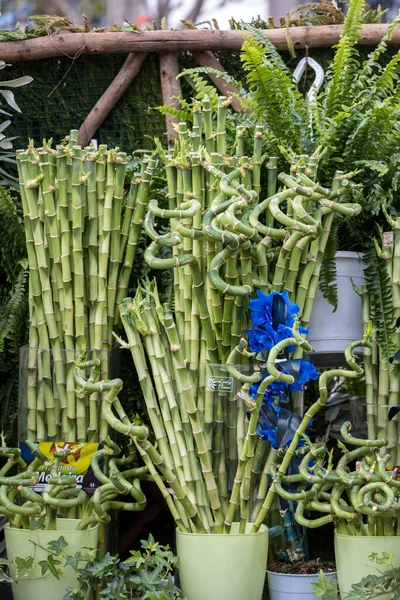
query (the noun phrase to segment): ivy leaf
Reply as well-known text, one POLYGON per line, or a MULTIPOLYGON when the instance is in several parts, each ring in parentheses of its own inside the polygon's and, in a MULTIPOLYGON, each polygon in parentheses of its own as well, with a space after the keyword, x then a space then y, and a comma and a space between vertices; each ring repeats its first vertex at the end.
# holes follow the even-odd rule
POLYGON ((338 589, 336 580, 328 579, 324 573, 321 568, 319 574, 317 583, 311 583, 314 592, 314 596, 323 598, 323 600, 337 600, 338 596, 338 589))
POLYGON ((78 571, 79 566, 81 562, 93 563, 95 557, 93 553, 91 555, 90 553, 84 554, 80 551, 73 556, 69 555, 68 555, 65 560, 65 564, 66 566, 70 566, 72 567, 74 571, 78 571))
POLYGON ((85 596, 83 596, 78 588, 72 588, 68 587, 64 596, 62 600, 85 600, 85 596))
POLYGON ((39 561, 38 563, 41 568, 41 573, 43 577, 48 571, 57 579, 60 580, 60 578, 63 574, 62 570, 57 567, 62 564, 60 560, 56 559, 53 554, 49 554, 47 560, 39 561))
POLYGON ((32 517, 30 520, 29 529, 32 530, 43 530, 46 519, 46 515, 45 514, 38 517, 32 517))
POLYGON ((16 571, 16 580, 21 579, 27 576, 31 572, 34 567, 34 558, 35 557, 31 556, 26 559, 17 555, 13 555, 12 562, 15 567, 16 571))
POLYGON ((379 565, 391 565, 393 564, 394 554, 393 552, 388 553, 384 551, 383 551, 382 555, 378 556, 376 553, 372 553, 369 557, 369 559, 379 565))
POLYGON ((97 577, 101 579, 103 577, 113 573, 112 569, 118 565, 119 559, 113 556, 108 553, 106 553, 103 557, 94 563, 89 566, 86 570, 91 577, 97 577))
POLYGON ((118 598, 118 600, 126 600, 129 598, 125 580, 122 578, 115 578, 107 584, 101 591, 101 596, 107 600, 113 598, 118 598))
POLYGON ((68 544, 63 536, 60 536, 57 540, 53 540, 49 542, 47 546, 49 550, 52 554, 60 555, 63 551, 68 545, 68 544))
POLYGON ((347 598, 347 600, 366 600, 366 598, 365 591, 358 591, 352 590, 348 593, 347 598))

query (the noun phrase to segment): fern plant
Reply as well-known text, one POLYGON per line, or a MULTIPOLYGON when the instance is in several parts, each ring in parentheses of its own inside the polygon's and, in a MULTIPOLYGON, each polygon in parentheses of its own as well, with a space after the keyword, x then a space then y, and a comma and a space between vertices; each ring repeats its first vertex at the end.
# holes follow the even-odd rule
POLYGON ((15 435, 15 428, 17 417, 18 391, 18 358, 19 348, 26 343, 28 327, 28 275, 22 213, 19 194, 16 190, 7 189, 0 185, 0 238, 2 242, 0 246, 0 431, 4 430, 7 422, 7 433, 8 441, 16 442, 15 435))
MULTIPOLYGON (((310 105, 305 95, 300 94, 282 57, 259 28, 242 24, 244 39, 241 56, 246 82, 246 86, 224 73, 213 72, 238 88, 238 98, 246 110, 251 109, 253 114, 245 118, 262 124, 269 155, 277 154, 281 158, 279 167, 284 168, 287 157, 314 153, 320 155, 318 179, 323 185, 331 180, 335 170, 359 171, 357 178, 359 186, 355 191, 356 201, 362 205, 362 214, 356 219, 344 219, 337 224, 338 236, 330 241, 329 255, 324 261, 320 281, 323 294, 333 306, 337 305, 336 275, 334 257, 337 246, 348 247, 349 239, 353 248, 363 250, 376 223, 382 223, 382 199, 397 210, 399 206, 398 184, 400 160, 398 149, 400 141, 400 92, 398 88, 400 52, 388 59, 387 52, 394 28, 400 21, 400 16, 392 22, 378 46, 363 59, 357 44, 362 24, 371 19, 371 10, 365 0, 350 0, 341 36, 332 61, 326 73, 324 89, 310 105)), ((192 79, 196 91, 201 95, 207 86, 207 95, 215 95, 200 77, 211 72, 209 68, 188 69, 184 74, 192 79)))

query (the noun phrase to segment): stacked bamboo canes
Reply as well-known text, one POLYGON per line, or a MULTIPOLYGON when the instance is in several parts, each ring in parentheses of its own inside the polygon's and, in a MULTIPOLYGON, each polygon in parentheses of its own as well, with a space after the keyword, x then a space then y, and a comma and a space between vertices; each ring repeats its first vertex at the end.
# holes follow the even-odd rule
POLYGON ((366 281, 361 290, 354 288, 360 294, 362 301, 363 327, 365 332, 372 325, 372 348, 364 352, 366 388, 366 415, 368 438, 373 439, 378 437, 387 439, 387 452, 390 457, 389 466, 399 465, 400 455, 398 420, 395 413, 399 405, 400 382, 399 373, 399 361, 400 335, 399 330, 400 320, 400 217, 392 218, 383 207, 383 211, 392 230, 382 234, 382 246, 374 239, 374 246, 365 257, 366 266, 365 273, 366 281))
POLYGON ((125 297, 148 197, 150 181, 156 164, 153 157, 144 158, 139 178, 133 180, 128 195, 124 189, 127 157, 125 153, 101 145, 98 150, 90 146, 84 149, 76 144, 77 132, 72 131, 67 145, 52 148, 47 144, 37 150, 31 143, 26 151, 18 151, 17 156, 30 275, 29 295, 30 303, 30 324, 29 347, 26 353, 27 391, 27 438, 33 440, 97 441, 107 435, 107 426, 100 416, 98 394, 88 400, 76 393, 73 376, 74 363, 82 350, 88 350, 101 360, 100 368, 91 370, 90 377, 107 379, 109 375, 109 356, 113 341, 112 330, 119 318, 118 305, 125 297))
MULTIPOLYGON (((248 393, 251 382, 261 380, 260 372, 250 376, 241 374, 231 362, 235 359, 235 352, 230 356, 231 370, 234 377, 243 384, 241 393, 251 414, 240 452, 231 489, 227 490, 227 476, 221 454, 217 463, 217 469, 213 468, 213 448, 208 446, 203 412, 198 409, 189 380, 189 374, 182 363, 181 348, 174 328, 172 314, 158 305, 155 310, 164 326, 164 333, 154 330, 147 335, 145 343, 152 346, 158 375, 154 372, 154 386, 158 391, 164 382, 164 390, 174 385, 166 376, 170 359, 175 368, 177 395, 172 408, 167 398, 157 400, 148 374, 139 332, 129 324, 127 331, 129 340, 126 346, 130 347, 140 371, 139 375, 144 386, 148 386, 147 395, 149 415, 156 439, 156 446, 149 441, 147 428, 132 424, 122 409, 118 396, 123 384, 120 379, 94 383, 83 380, 79 372, 87 363, 77 364, 75 380, 82 392, 87 394, 101 390, 103 415, 113 429, 132 438, 149 472, 161 491, 180 530, 201 533, 229 533, 233 521, 240 521, 240 533, 245 533, 247 523, 253 523, 252 532, 257 532, 271 510, 276 494, 282 494, 282 481, 293 480, 285 474, 310 421, 325 405, 327 398, 327 380, 333 377, 357 378, 364 372, 355 361, 354 348, 369 343, 361 340, 347 346, 345 354, 349 368, 326 371, 320 378, 318 400, 307 410, 290 444, 280 451, 270 452, 266 460, 266 443, 256 437, 256 427, 265 392, 269 385, 279 380, 293 383, 294 378, 279 371, 276 362, 281 353, 291 346, 312 349, 303 336, 299 334, 298 326, 293 326, 293 336, 281 341, 270 350, 266 365, 269 375, 260 384, 254 403, 248 393), (254 490, 256 501, 250 513, 249 490, 254 490), (273 476, 272 485, 268 487, 264 474, 273 476), (170 332, 169 349, 161 343, 170 332), (175 443, 170 442, 173 434, 175 443)), ((376 441, 356 440, 368 450, 376 441)), ((301 490, 298 500, 311 500, 306 491, 301 490)), ((385 494, 387 486, 382 480, 378 488, 385 494)), ((242 353, 246 345, 243 341, 236 351, 242 353)), ((392 492, 390 492, 390 507, 394 505, 392 492)), ((346 476, 345 463, 342 467, 342 476, 346 476)), ((128 324, 130 314, 125 314, 128 324)), ((369 492, 371 485, 364 490, 369 492)))
MULTIPOLYGON (((222 97, 215 115, 206 97, 201 108, 195 108, 192 131, 183 122, 178 125, 178 141, 172 153, 158 149, 166 169, 169 208, 162 210, 154 199, 150 201, 145 220, 145 230, 152 241, 145 253, 145 260, 154 269, 173 269, 173 297, 169 305, 161 305, 156 287, 145 283, 133 300, 127 298, 119 307, 128 342, 119 341, 132 352, 157 444, 157 450, 139 437, 134 438, 139 451, 152 473, 160 469, 176 496, 175 517, 182 527, 208 531, 229 530, 232 520, 240 518, 242 531, 246 522, 255 520, 263 502, 268 485, 268 444, 255 436, 257 419, 252 416, 246 425, 246 414, 255 404, 247 392, 236 394, 229 373, 246 383, 259 381, 259 371, 250 375, 241 375, 234 365, 239 363, 242 370, 248 368, 251 356, 240 341, 249 325, 247 312, 248 302, 255 290, 288 292, 290 299, 299 305, 302 324, 309 322, 323 256, 334 214, 356 215, 361 207, 348 201, 351 189, 350 174, 337 173, 329 190, 316 183, 317 157, 293 157, 290 174, 278 174, 276 158, 268 159, 268 198, 260 199, 261 169, 268 157, 263 152, 263 129, 255 127, 251 154, 244 153, 249 144, 244 126, 237 127, 234 147, 229 149, 225 130, 227 101, 222 97), (156 226, 161 219, 169 221, 169 232, 161 236, 156 226), (159 258, 158 251, 170 247, 171 258, 159 258), (196 516, 197 524, 191 521, 191 514, 196 516)), ((273 379, 287 380, 274 366, 274 359, 288 347, 295 346, 294 357, 301 357, 304 348, 310 349, 304 339, 290 338, 269 353, 267 368, 273 379)), ((102 404, 108 411, 108 420, 122 432, 133 436, 129 423, 109 412, 115 400, 114 395, 102 404)), ((255 416, 260 410, 260 395, 255 416)))

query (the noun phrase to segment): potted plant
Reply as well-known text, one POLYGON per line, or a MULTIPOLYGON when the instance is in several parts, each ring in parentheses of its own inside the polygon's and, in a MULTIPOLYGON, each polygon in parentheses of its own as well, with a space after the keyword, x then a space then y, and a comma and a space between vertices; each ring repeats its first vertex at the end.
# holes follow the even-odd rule
MULTIPOLYGON (((77 582, 76 587, 68 587, 60 597, 64 600, 88 600, 94 597, 95 590, 99 591, 100 597, 109 600, 120 600, 122 594, 129 594, 129 598, 139 598, 143 600, 158 598, 165 600, 176 600, 182 597, 180 590, 175 586, 173 579, 173 573, 178 561, 167 545, 163 546, 154 540, 151 534, 147 540, 141 540, 141 550, 131 551, 129 559, 123 560, 108 553, 100 557, 88 548, 70 548, 62 535, 58 540, 53 540, 41 548, 44 557, 40 564, 43 574, 49 573, 58 581, 64 576, 64 570, 72 566, 75 571, 77 582)), ((13 582, 5 570, 8 565, 8 561, 0 561, 4 568, 0 568, 0 581, 13 582)), ((20 571, 25 570, 30 577, 31 569, 27 566, 20 564, 20 571)))
MULTIPOLYGON (((339 301, 338 293, 352 293, 348 275, 362 278, 359 261, 360 253, 370 246, 371 232, 378 234, 377 225, 384 225, 383 202, 397 210, 398 202, 397 177, 398 170, 396 125, 399 121, 396 96, 397 92, 399 52, 387 57, 391 36, 400 19, 395 19, 378 45, 366 57, 360 45, 361 27, 371 16, 366 0, 350 0, 346 16, 336 7, 338 16, 343 20, 342 36, 325 73, 319 65, 324 81, 323 86, 313 78, 315 61, 312 50, 307 51, 306 63, 311 74, 303 79, 310 88, 306 95, 298 90, 299 67, 292 73, 280 54, 259 28, 242 24, 244 40, 241 53, 245 82, 235 80, 230 74, 205 67, 186 70, 184 75, 190 78, 199 98, 204 94, 205 82, 201 75, 214 75, 237 88, 236 101, 241 103, 244 110, 251 111, 263 128, 268 139, 270 154, 276 155, 280 169, 290 152, 297 155, 312 154, 319 146, 323 151, 318 165, 317 180, 327 187, 337 168, 356 173, 355 178, 358 185, 354 198, 362 207, 362 212, 354 219, 342 218, 336 212, 331 224, 333 234, 325 248, 320 268, 320 292, 317 307, 317 325, 310 330, 316 349, 332 353, 334 348, 342 354, 347 341, 360 338, 361 303, 354 298, 349 306, 360 315, 348 320, 349 311, 345 296, 339 301), (336 314, 320 300, 325 298, 340 314, 336 314), (324 335, 320 335, 320 323, 325 328, 324 335), (338 287, 336 281, 337 274, 342 285, 338 287), (348 329, 338 330, 345 323, 348 329), (346 283, 342 278, 346 272, 346 283)), ((315 14, 315 5, 305 6, 305 17, 299 12, 299 19, 312 19, 315 14)))
POLYGON ((393 554, 393 563, 395 567, 399 566, 399 539, 397 535, 399 506, 398 501, 400 486, 393 473, 387 471, 387 465, 390 458, 389 454, 382 455, 380 451, 388 442, 384 439, 366 440, 353 437, 350 433, 351 425, 347 421, 341 428, 341 434, 346 444, 356 448, 350 451, 345 444, 339 444, 343 455, 334 467, 332 463, 332 456, 322 444, 309 444, 306 448, 299 470, 297 480, 302 482, 301 490, 295 495, 283 490, 282 485, 286 480, 275 475, 279 494, 286 498, 290 497, 298 502, 295 515, 296 521, 306 527, 317 527, 329 522, 335 522, 335 553, 339 587, 341 594, 349 593, 352 585, 372 572, 367 560, 371 552, 393 554), (307 511, 321 512, 323 516, 310 519, 303 514, 307 511))
POLYGON ((32 441, 27 443, 34 456, 33 462, 28 465, 21 459, 20 450, 4 447, 0 448, 0 456, 6 460, 0 471, 0 512, 8 517, 9 521, 5 529, 6 547, 15 600, 24 600, 28 597, 39 600, 45 595, 55 600, 62 600, 66 587, 78 585, 73 561, 65 563, 62 573, 58 571, 59 564, 53 555, 62 553, 73 556, 84 548, 97 553, 99 523, 109 522, 110 518, 107 512, 112 509, 123 510, 142 510, 147 502, 140 488, 140 478, 146 477, 146 469, 130 468, 131 458, 118 458, 119 448, 107 438, 102 449, 98 450, 92 458, 92 468, 100 484, 91 496, 78 486, 76 478, 65 465, 82 449, 79 445, 72 449, 65 448, 54 451, 53 460, 49 460, 32 441), (38 482, 39 472, 43 466, 47 469, 46 484, 41 495, 30 489, 38 482), (98 462, 105 456, 109 457, 109 476, 102 473, 98 462), (131 496, 135 502, 121 501, 118 497, 122 494, 131 496), (121 464, 129 467, 121 471, 121 464))
POLYGON ((82 149, 77 143, 78 132, 73 130, 64 142, 55 148, 45 141, 42 147, 36 148, 32 140, 27 149, 17 151, 17 160, 30 279, 30 318, 28 347, 23 356, 21 391, 26 425, 24 437, 33 441, 98 442, 107 436, 107 429, 97 412, 97 397, 86 404, 75 395, 73 378, 75 361, 83 346, 101 361, 101 367, 89 375, 93 378, 110 377, 110 353, 112 349, 114 320, 119 318, 117 306, 125 296, 149 195, 150 183, 157 162, 150 156, 143 157, 139 172, 134 176, 129 190, 125 190, 127 154, 101 144, 97 150, 92 146, 82 149))
MULTIPOLYGON (((334 214, 356 215, 361 207, 351 201, 352 175, 337 171, 326 188, 316 181, 319 151, 312 156, 290 156, 290 174, 278 172, 276 160, 272 157, 267 162, 268 196, 260 203, 260 184, 265 154, 262 128, 255 123, 236 127, 234 139, 230 138, 226 129, 228 100, 214 96, 204 98, 193 106, 193 127, 189 130, 186 123, 179 123, 177 144, 172 152, 166 152, 158 145, 158 155, 164 165, 168 189, 168 209, 151 199, 145 218, 144 228, 151 241, 144 255, 149 267, 163 271, 163 286, 143 282, 133 299, 125 299, 119 308, 128 343, 116 336, 123 347, 130 349, 142 389, 157 447, 149 445, 147 432, 116 418, 108 403, 103 402, 103 418, 119 431, 131 435, 170 507, 178 526, 178 542, 184 593, 188 595, 184 573, 189 571, 184 562, 191 554, 179 550, 193 534, 196 539, 190 543, 192 549, 198 546, 202 560, 211 559, 207 569, 217 569, 215 576, 202 583, 211 587, 205 591, 195 582, 194 586, 209 596, 230 593, 252 595, 259 600, 265 574, 266 553, 258 551, 256 536, 245 536, 256 517, 268 483, 268 473, 264 470, 268 459, 267 442, 261 439, 253 449, 255 438, 251 437, 250 450, 246 446, 248 398, 240 395, 237 402, 232 380, 234 364, 246 369, 252 357, 238 342, 250 325, 247 310, 254 292, 265 295, 272 290, 277 303, 277 315, 270 315, 269 328, 277 332, 264 360, 269 357, 275 342, 286 343, 294 324, 293 310, 288 316, 289 302, 296 302, 296 313, 302 320, 302 334, 307 330, 323 257, 334 214), (238 558, 220 552, 230 565, 237 564, 237 577, 216 585, 221 572, 229 573, 213 560, 211 547, 230 543, 238 558), (240 588, 246 581, 240 576, 239 565, 243 569, 257 568, 258 575, 253 577, 254 590, 240 588), (243 451, 257 454, 254 467, 254 486, 260 489, 258 500, 250 498, 253 459, 242 458, 243 451), (255 545, 252 552, 239 550, 239 543, 255 545), (238 530, 238 541, 234 547, 228 539, 238 530), (174 492, 171 498, 157 468, 174 492), (247 566, 243 561, 243 554, 250 558, 247 566)), ((81 362, 82 373, 75 376, 77 387, 87 393, 108 392, 111 405, 123 383, 85 382, 83 369, 97 364, 96 360, 81 362)), ((301 362, 304 350, 310 348, 302 337, 294 343, 276 349, 275 359, 280 352, 301 362)), ((296 412, 302 411, 301 382, 294 391, 296 412)), ((259 372, 248 376, 258 382, 259 372)), ((197 565, 192 571, 193 577, 200 572, 197 565)))
POLYGON ((319 582, 321 572, 327 581, 336 581, 337 575, 334 563, 316 560, 297 564, 279 562, 269 566, 267 571, 268 583, 268 587, 270 600, 294 600, 301 595, 302 600, 312 600, 317 597, 320 600, 320 596, 315 596, 315 591, 314 584, 319 582))
MULTIPOLYGON (((393 566, 393 553, 388 554, 385 551, 381 556, 374 552, 369 557, 369 564, 375 573, 362 578, 360 581, 353 585, 346 597, 349 600, 357 600, 361 593, 364 600, 370 600, 383 597, 389 594, 392 599, 398 591, 400 586, 400 569, 393 566), (387 568, 382 571, 382 564, 387 568)), ((315 595, 320 596, 322 600, 337 600, 338 596, 337 584, 327 579, 323 573, 320 573, 317 583, 313 584, 315 595)))
MULTIPOLYGON (((76 375, 76 384, 83 389, 87 385, 87 394, 102 389, 102 409, 107 422, 118 431, 132 437, 146 465, 162 491, 177 523, 178 555, 184 557, 188 551, 188 562, 195 555, 197 570, 184 566, 183 575, 192 574, 196 585, 189 579, 183 582, 183 590, 189 597, 198 598, 211 588, 211 599, 215 590, 224 597, 223 587, 224 578, 218 575, 221 568, 230 561, 239 570, 241 562, 248 569, 248 560, 259 558, 258 552, 265 553, 255 567, 259 570, 266 559, 266 546, 252 534, 264 529, 263 523, 271 508, 276 494, 286 496, 282 484, 288 481, 302 481, 303 471, 296 475, 285 475, 298 448, 311 419, 327 403, 326 383, 329 378, 339 376, 354 378, 361 374, 362 370, 355 361, 354 348, 369 342, 357 341, 346 348, 346 357, 349 365, 349 369, 336 369, 322 373, 319 384, 320 397, 306 412, 303 418, 294 414, 290 415, 289 439, 284 451, 280 453, 272 449, 268 458, 269 471, 273 474, 272 482, 267 492, 264 483, 260 480, 255 505, 251 515, 244 520, 243 516, 249 507, 248 499, 243 493, 246 474, 254 464, 257 436, 270 435, 270 427, 265 427, 265 407, 272 412, 283 412, 265 403, 265 394, 269 387, 284 382, 292 386, 310 375, 311 368, 301 358, 296 365, 299 375, 290 375, 295 369, 292 361, 277 362, 277 358, 286 348, 302 346, 306 349, 310 348, 295 321, 291 329, 283 324, 278 335, 282 335, 282 328, 286 327, 286 336, 291 330, 293 337, 284 338, 271 347, 266 364, 266 374, 263 379, 260 372, 250 376, 239 372, 235 366, 237 354, 244 351, 247 343, 243 340, 227 360, 227 366, 232 375, 244 383, 241 393, 250 411, 250 421, 242 444, 230 497, 226 506, 222 532, 207 533, 204 514, 191 498, 196 499, 184 490, 178 478, 155 447, 149 440, 147 428, 124 422, 125 416, 119 405, 118 394, 122 387, 121 380, 93 384, 76 375), (198 566, 206 563, 210 566, 213 582, 209 586, 199 581, 200 573, 205 572, 198 566), (217 566, 213 549, 220 541, 230 549, 230 553, 222 546, 225 552, 223 558, 219 554, 217 566), (242 516, 236 527, 232 522, 236 511, 239 498, 242 516), (183 544, 185 552, 179 552, 180 535, 191 540, 189 545, 183 544), (259 383, 255 401, 251 398, 250 387, 255 381, 259 383), (160 475, 169 483, 171 493, 167 489, 160 475), (252 550, 246 547, 253 537, 254 543, 252 550), (204 555, 207 551, 212 557, 214 565, 204 555), (248 554, 240 554, 244 546, 248 554)), ((307 490, 308 482, 305 478, 300 492, 293 496, 299 503, 295 514, 298 520, 303 505, 299 498, 311 500, 315 492, 307 490)), ((258 579, 258 572, 255 568, 254 573, 258 586, 250 589, 251 596, 260 600, 263 578, 258 579)), ((329 514, 318 521, 313 525, 333 521, 332 510, 329 506, 329 514)), ((229 586, 230 597, 239 598, 242 591, 236 592, 229 586)), ((303 462, 310 459, 311 449, 305 448, 303 462)), ((199 415, 194 412, 189 414, 196 424, 199 415)), ((165 317, 167 328, 170 324, 168 312, 165 317)), ((323 478, 321 488, 328 484, 323 478)), ((220 506, 212 508, 218 514, 220 506)), ((180 364, 180 358, 178 353, 175 360, 180 364)), ((179 351, 179 346, 175 345, 175 353, 179 351)), ((387 479, 392 481, 392 477, 388 474, 387 479)), ((219 526, 211 522, 213 528, 219 526)), ((343 463, 340 468, 345 471, 343 463)))

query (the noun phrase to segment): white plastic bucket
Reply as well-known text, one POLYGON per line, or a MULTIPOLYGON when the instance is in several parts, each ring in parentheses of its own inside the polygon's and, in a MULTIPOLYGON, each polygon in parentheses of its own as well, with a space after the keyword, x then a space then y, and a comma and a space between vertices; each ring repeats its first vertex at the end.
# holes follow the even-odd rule
MULTIPOLYGON (((317 574, 312 575, 300 574, 289 574, 279 573, 267 570, 269 594, 270 600, 316 600, 314 594, 312 583, 317 583, 319 575, 317 574)), ((324 573, 328 579, 336 579, 338 575, 335 572, 331 573, 324 573)))
POLYGON ((327 353, 343 353, 348 344, 363 338, 361 297, 357 295, 352 286, 351 281, 360 289, 364 281, 363 267, 360 254, 355 252, 342 251, 336 253, 337 282, 338 294, 338 307, 335 313, 318 288, 310 320, 308 340, 316 352, 327 353))

